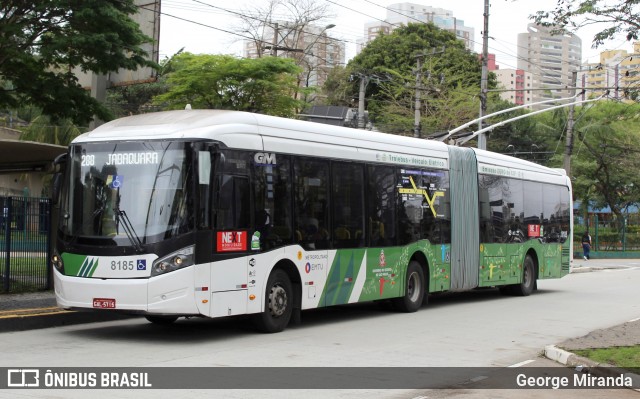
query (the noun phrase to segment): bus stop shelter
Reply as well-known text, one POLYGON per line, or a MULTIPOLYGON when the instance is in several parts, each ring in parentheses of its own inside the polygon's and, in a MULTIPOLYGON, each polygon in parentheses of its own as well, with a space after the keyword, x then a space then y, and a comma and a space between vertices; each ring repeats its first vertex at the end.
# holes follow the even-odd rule
POLYGON ((43 172, 52 171, 53 161, 58 155, 63 154, 68 147, 50 144, 16 140, 6 139, 0 139, 0 174, 13 173, 43 172))

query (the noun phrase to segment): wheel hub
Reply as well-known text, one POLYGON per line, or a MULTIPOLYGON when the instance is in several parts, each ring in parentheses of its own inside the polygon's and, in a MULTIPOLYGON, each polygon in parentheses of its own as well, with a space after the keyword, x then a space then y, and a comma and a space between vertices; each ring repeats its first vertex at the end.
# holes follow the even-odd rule
POLYGON ((278 285, 272 286, 269 296, 269 308, 271 315, 277 317, 282 316, 285 312, 287 308, 288 304, 288 300, 286 290, 282 287, 278 285))
POLYGON ((408 296, 411 302, 416 302, 420 294, 420 286, 419 277, 418 273, 414 272, 409 276, 407 290, 408 296))

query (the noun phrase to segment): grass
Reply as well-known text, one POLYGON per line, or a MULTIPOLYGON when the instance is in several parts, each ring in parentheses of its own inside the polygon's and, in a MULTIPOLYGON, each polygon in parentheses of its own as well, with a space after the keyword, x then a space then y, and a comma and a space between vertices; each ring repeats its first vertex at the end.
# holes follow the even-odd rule
POLYGON ((620 368, 629 369, 637 373, 640 366, 640 345, 635 346, 617 347, 592 349, 574 350, 574 353, 580 356, 585 357, 597 362, 609 364, 620 368))
MULTIPOLYGON (((46 259, 24 258, 12 257, 10 261, 10 276, 22 276, 45 277, 47 274, 47 263, 46 259)), ((5 269, 5 259, 0 259, 0 274, 3 274, 5 269)))

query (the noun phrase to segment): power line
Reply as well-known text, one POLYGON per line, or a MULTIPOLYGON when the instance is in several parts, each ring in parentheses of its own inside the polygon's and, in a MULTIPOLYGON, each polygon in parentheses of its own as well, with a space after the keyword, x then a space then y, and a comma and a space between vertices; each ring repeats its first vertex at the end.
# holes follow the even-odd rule
MULTIPOLYGON (((366 2, 389 11, 393 12, 406 18, 417 22, 423 24, 426 22, 409 15, 403 13, 397 10, 383 6, 370 0, 363 0, 366 2)), ((330 0, 324 0, 326 1, 352 11, 387 24, 397 27, 402 26, 369 15, 345 6, 341 5, 330 0)), ((471 39, 467 39, 458 35, 456 31, 454 33, 458 39, 467 40, 472 43, 477 44, 483 44, 479 42, 471 39)), ((548 70, 536 63, 529 63, 537 67, 542 73, 548 70)), ((491 48, 492 51, 495 51, 512 56, 514 55, 506 53, 494 48, 491 48)), ((554 56, 549 57, 556 58, 559 62, 564 62, 564 59, 554 56)), ((516 55, 515 58, 518 59, 526 60, 525 58, 516 55)), ((553 80, 557 80, 561 84, 565 83, 556 78, 552 77, 553 80)), ((546 89, 549 90, 554 90, 552 89, 546 89)), ((491 38, 494 40, 496 38, 491 38)))

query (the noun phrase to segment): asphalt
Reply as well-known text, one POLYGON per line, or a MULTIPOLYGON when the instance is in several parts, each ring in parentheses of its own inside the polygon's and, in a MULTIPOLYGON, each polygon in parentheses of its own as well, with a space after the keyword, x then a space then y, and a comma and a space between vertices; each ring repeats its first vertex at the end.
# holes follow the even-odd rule
MULTIPOLYGON (((28 330, 125 319, 139 316, 133 316, 109 312, 91 311, 73 311, 57 308, 54 291, 43 291, 34 293, 0 294, 0 333, 22 331, 28 330)), ((589 370, 590 374, 605 376, 617 376, 624 374, 632 377, 634 389, 640 388, 640 375, 619 369, 611 365, 599 363, 587 358, 576 355, 570 350, 594 347, 603 347, 603 341, 608 347, 619 346, 629 346, 640 345, 640 319, 635 321, 593 332, 584 337, 577 337, 558 344, 549 345, 544 348, 544 356, 563 365, 581 370, 589 370)), ((640 265, 640 260, 627 260, 619 262, 609 259, 596 259, 587 261, 577 258, 572 264, 571 273, 585 273, 614 268, 627 268, 629 263, 640 265)))

